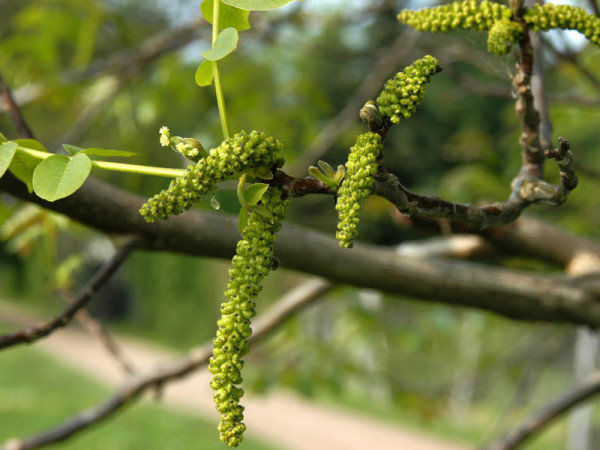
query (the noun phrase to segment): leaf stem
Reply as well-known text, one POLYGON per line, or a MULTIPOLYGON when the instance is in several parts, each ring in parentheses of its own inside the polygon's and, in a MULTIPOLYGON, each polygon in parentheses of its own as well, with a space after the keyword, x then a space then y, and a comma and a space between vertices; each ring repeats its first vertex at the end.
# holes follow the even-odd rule
MULTIPOLYGON (((92 166, 101 169, 122 172, 138 174, 158 176, 172 178, 180 176, 185 173, 185 169, 178 169, 140 165, 102 161, 98 161, 92 160, 92 166)), ((19 146, 16 152, 22 152, 38 159, 43 160, 55 155, 52 153, 44 152, 19 146)))
MULTIPOLYGON (((230 138, 229 128, 226 110, 224 95, 222 89, 220 79, 220 75, 217 61, 213 61, 212 64, 213 75, 216 95, 219 113, 224 139, 226 140, 230 138)), ((220 0, 213 0, 213 14, 212 45, 214 46, 220 30, 219 19, 220 0)))

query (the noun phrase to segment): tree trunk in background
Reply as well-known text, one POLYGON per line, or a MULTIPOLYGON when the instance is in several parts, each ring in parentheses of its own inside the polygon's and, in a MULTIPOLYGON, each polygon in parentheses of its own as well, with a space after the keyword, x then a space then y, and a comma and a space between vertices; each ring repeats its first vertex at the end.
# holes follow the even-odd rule
MULTIPOLYGON (((574 354, 573 370, 576 382, 580 381, 593 372, 596 366, 596 360, 598 352, 598 334, 595 332, 585 327, 579 327, 577 331, 577 337, 575 345, 574 354)), ((573 410, 569 417, 568 424, 566 448, 570 450, 591 450, 598 447, 593 446, 593 439, 591 435, 593 404, 587 404, 573 410)))

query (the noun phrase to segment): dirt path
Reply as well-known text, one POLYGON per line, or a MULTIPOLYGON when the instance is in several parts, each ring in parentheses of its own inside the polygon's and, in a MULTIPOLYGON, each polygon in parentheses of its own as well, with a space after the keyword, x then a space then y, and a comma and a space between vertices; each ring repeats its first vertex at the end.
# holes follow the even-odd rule
MULTIPOLYGON (((266 397, 248 395, 244 397, 245 421, 249 433, 262 440, 290 450, 342 450, 391 449, 414 450, 467 450, 465 446, 451 444, 415 431, 403 429, 394 424, 386 424, 379 420, 332 407, 316 404, 291 393, 283 391, 272 391, 266 397)), ((114 387, 123 380, 123 373, 97 340, 84 332, 72 327, 57 332, 35 345, 64 364, 83 372, 108 387, 114 387)), ((162 398, 165 405, 190 413, 201 415, 217 422, 218 418, 212 402, 212 391, 209 386, 210 375, 205 369, 183 380, 169 383, 162 398)), ((139 341, 118 337, 125 352, 138 367, 147 368, 173 358, 176 354, 139 341)), ((25 316, 3 302, 0 306, 0 317, 21 322, 25 316)))

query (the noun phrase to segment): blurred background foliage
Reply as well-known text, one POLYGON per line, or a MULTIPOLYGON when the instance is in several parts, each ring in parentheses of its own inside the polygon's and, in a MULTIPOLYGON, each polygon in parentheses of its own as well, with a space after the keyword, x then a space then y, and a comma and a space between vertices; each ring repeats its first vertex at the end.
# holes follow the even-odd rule
MULTIPOLYGON (((494 58, 486 52, 485 34, 453 32, 447 35, 420 35, 396 57, 389 51, 400 33, 411 33, 395 22, 395 13, 402 7, 422 6, 422 2, 309 0, 273 12, 251 14, 252 29, 242 33, 239 50, 222 63, 223 83, 233 130, 263 130, 284 142, 293 176, 307 176, 307 168, 293 165, 323 129, 341 111, 383 56, 397 58, 387 77, 427 53, 436 56, 445 70, 433 80, 415 116, 392 131, 385 144, 386 165, 412 190, 459 202, 500 201, 510 193, 510 182, 520 166, 519 132, 509 78, 514 69, 514 57, 494 58)), ((340 403, 475 444, 504 430, 573 382, 572 351, 575 332, 573 327, 513 322, 484 313, 430 304, 339 286, 320 303, 299 314, 247 357, 247 385, 260 392, 282 385, 322 401, 340 403)), ((135 151, 134 163, 174 167, 187 165, 178 155, 158 146, 158 128, 166 124, 173 134, 198 138, 208 149, 222 140, 213 90, 195 86, 194 75, 202 51, 208 48, 209 27, 203 22, 194 41, 145 64, 135 61, 104 72, 85 71, 119 51, 132 51, 153 35, 190 24, 199 17, 198 0, 140 2, 131 0, 1 0, 0 5, 0 74, 13 90, 37 138, 57 152, 61 143, 135 151)), ((134 334, 183 350, 212 338, 227 276, 227 262, 175 255, 136 253, 91 306, 91 311, 119 331, 134 334)), ((5 195, 0 197, 0 286, 2 299, 30 304, 50 315, 61 308, 57 287, 77 289, 111 250, 109 240, 58 215, 24 205, 5 195)), ((580 170, 580 185, 561 208, 534 207, 528 210, 576 233, 599 237, 600 211, 597 206, 600 146, 595 125, 600 122, 600 52, 561 32, 545 36, 560 49, 544 51, 554 143, 560 134, 570 141, 580 170)), ((438 234, 440 230, 418 227, 380 198, 368 200, 361 224, 361 240, 382 245, 393 245, 438 234)), ((334 234, 336 217, 332 198, 313 196, 293 201, 289 221, 334 234)), ((146 197, 166 186, 169 180, 96 171, 95 176, 146 197)), ((335 166, 342 163, 357 134, 366 130, 356 115, 319 158, 335 166)), ((269 276, 259 300, 260 311, 304 278, 284 268, 269 276)), ((505 255, 481 261, 533 270, 559 270, 544 263, 505 255)), ((563 420, 531 448, 563 448, 565 429, 563 420)), ((215 194, 225 213, 237 213, 236 192, 227 186, 215 194)), ((19 137, 7 114, 0 114, 0 129, 9 139, 19 137)), ((550 163, 547 170, 550 179, 557 179, 557 169, 550 163)), ((210 197, 197 207, 210 210, 210 197)))

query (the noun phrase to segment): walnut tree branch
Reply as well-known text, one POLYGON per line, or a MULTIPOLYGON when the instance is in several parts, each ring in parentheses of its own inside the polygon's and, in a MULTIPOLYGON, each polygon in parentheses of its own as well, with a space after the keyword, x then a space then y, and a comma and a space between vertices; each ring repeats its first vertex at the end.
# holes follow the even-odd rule
MULTIPOLYGON (((160 387, 166 383, 182 377, 207 364, 212 353, 212 343, 208 343, 203 346, 191 352, 187 357, 162 365, 130 378, 120 385, 112 396, 103 403, 80 413, 56 427, 41 433, 20 439, 13 439, 0 446, 0 450, 26 450, 61 441, 96 424, 109 417, 134 400, 147 390, 153 387, 160 387)), ((286 320, 299 310, 320 298, 326 292, 332 288, 332 284, 316 277, 300 285, 284 296, 262 315, 257 318, 253 327, 253 335, 247 340, 252 344, 259 341, 276 329, 286 320)))
MULTIPOLYGON (((467 306, 494 312, 518 320, 577 323, 596 327, 600 326, 600 288, 594 278, 571 277, 558 274, 540 274, 461 261, 427 260, 399 256, 393 249, 377 246, 357 244, 351 251, 340 248, 336 239, 328 234, 284 223, 275 246, 275 253, 285 268, 323 277, 335 282, 376 289, 383 292, 458 306, 467 306)), ((90 177, 82 188, 69 197, 50 203, 30 194, 23 183, 6 173, 0 180, 0 190, 68 216, 72 219, 109 234, 133 235, 137 239, 135 248, 228 259, 233 256, 239 236, 235 218, 220 213, 204 212, 190 212, 150 224, 145 222, 138 211, 145 200, 90 177)))
POLYGON ((66 326, 80 309, 81 310, 91 299, 97 290, 101 288, 128 257, 134 247, 126 245, 119 248, 109 260, 101 267, 81 290, 74 300, 56 317, 50 320, 16 332, 7 334, 0 336, 0 349, 6 348, 20 344, 33 342, 48 335, 57 329, 66 326))

